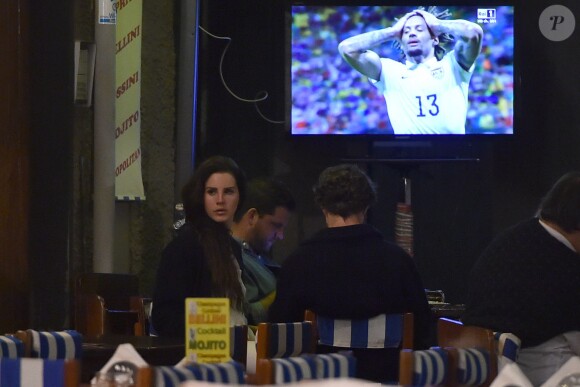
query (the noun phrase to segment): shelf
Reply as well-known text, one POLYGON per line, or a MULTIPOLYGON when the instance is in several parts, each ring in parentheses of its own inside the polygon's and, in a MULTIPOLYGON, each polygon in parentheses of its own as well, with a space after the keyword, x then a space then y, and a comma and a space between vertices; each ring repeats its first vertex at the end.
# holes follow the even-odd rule
POLYGON ((350 158, 346 159, 342 159, 342 161, 347 162, 356 162, 375 163, 398 164, 404 165, 415 164, 442 163, 465 162, 478 162, 481 160, 477 158, 424 158, 426 159, 418 158, 400 158, 402 159, 394 158, 350 158))

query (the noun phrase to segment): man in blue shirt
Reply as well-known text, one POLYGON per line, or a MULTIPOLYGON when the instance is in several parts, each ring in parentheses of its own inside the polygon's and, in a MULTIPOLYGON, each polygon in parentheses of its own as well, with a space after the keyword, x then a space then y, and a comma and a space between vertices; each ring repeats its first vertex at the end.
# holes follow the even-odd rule
POLYGON ((295 207, 295 201, 289 189, 283 183, 269 179, 254 179, 248 183, 246 197, 234 221, 232 228, 233 237, 241 244, 243 261, 242 280, 246 288, 247 309, 246 313, 250 326, 266 321, 268 308, 276 296, 276 275, 279 265, 272 261, 269 256, 272 246, 276 240, 284 239, 284 231, 289 221, 291 214, 295 207))

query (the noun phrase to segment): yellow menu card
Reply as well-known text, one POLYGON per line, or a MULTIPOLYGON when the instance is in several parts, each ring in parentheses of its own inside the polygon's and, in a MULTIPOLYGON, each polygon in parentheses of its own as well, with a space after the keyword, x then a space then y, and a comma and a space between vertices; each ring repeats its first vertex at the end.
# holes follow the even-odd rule
POLYGON ((186 313, 185 314, 186 321, 185 344, 187 360, 200 363, 212 363, 225 362, 230 360, 230 310, 228 298, 187 298, 185 302, 186 313))

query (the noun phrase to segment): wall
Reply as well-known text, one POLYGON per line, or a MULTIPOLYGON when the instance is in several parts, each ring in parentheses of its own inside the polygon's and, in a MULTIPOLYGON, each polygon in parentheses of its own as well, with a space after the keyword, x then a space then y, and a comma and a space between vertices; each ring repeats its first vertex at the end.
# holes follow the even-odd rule
MULTIPOLYGON (((26 162, 30 162, 30 198, 25 186, 18 186, 24 200, 30 199, 28 224, 21 224, 11 216, 11 225, 16 228, 12 234, 3 226, 0 231, 3 240, 13 234, 15 243, 28 235, 28 255, 25 249, 8 260, 15 269, 20 267, 20 255, 24 266, 17 272, 26 277, 29 266, 29 276, 12 287, 14 299, 18 299, 20 308, 12 318, 7 312, 0 317, 0 326, 14 328, 59 329, 73 327, 70 312, 73 306, 74 278, 80 273, 93 271, 93 167, 95 156, 93 149, 93 108, 73 105, 74 40, 94 42, 95 1, 90 0, 57 2, 36 2, 30 11, 30 24, 22 23, 23 36, 32 36, 29 53, 24 46, 22 68, 29 65, 33 68, 30 84, 26 83, 25 90, 30 90, 30 102, 9 107, 8 111, 16 117, 16 111, 30 112, 25 118, 30 121, 30 140, 26 139, 26 126, 13 131, 27 141, 18 157, 23 158, 19 166, 26 169, 26 162)), ((115 253, 116 266, 127 267, 127 271, 139 275, 143 294, 149 295, 160 252, 172 235, 174 185, 173 180, 173 161, 175 114, 175 45, 173 4, 145 1, 143 9, 143 64, 142 129, 143 177, 147 200, 140 203, 116 203, 117 234, 127 239, 118 243, 124 250, 118 249, 115 253)), ((26 220, 27 209, 16 200, 11 203, 26 220)), ((24 38, 10 35, 13 43, 24 38)), ((9 170, 3 162, 2 175, 9 170)))
POLYGON ((29 8, 15 0, 0 2, 0 14, 2 18, 0 25, 0 52, 11 60, 0 60, 0 98, 3 102, 0 107, 0 290, 0 303, 2 310, 0 317, 0 332, 11 332, 28 324, 29 281, 28 276, 28 224, 30 183, 29 178, 29 153, 28 140, 30 131, 29 110, 30 93, 29 92, 30 68, 27 62, 27 55, 29 51, 27 26, 29 22, 29 8))
MULTIPOLYGON (((141 291, 145 295, 151 295, 155 270, 162 249, 172 236, 174 196, 174 177, 176 66, 176 37, 174 26, 174 4, 170 2, 154 2, 144 1, 142 21, 142 64, 141 129, 142 175, 146 200, 139 202, 116 202, 115 207, 115 235, 114 264, 115 272, 127 272, 139 275, 141 291)), ((93 108, 75 106, 74 161, 74 218, 75 225, 71 239, 74 262, 70 272, 73 278, 79 273, 93 271, 93 209, 92 204, 93 176, 92 171, 94 158, 99 156, 93 153, 93 108)), ((94 0, 75 1, 75 40, 94 41, 94 0)))
POLYGON ((72 181, 73 95, 73 52, 72 3, 65 2, 51 3, 40 2, 30 6, 30 26, 31 48, 29 58, 31 70, 30 90, 31 94, 30 117, 31 130, 29 142, 30 150, 30 183, 29 250, 28 259, 30 271, 31 294, 30 303, 31 317, 30 326, 54 329, 66 324, 68 306, 65 301, 68 296, 70 278, 68 269, 72 261, 69 248, 69 235, 71 228, 72 181))
POLYGON ((174 209, 175 134, 176 72, 176 15, 178 2, 143 1, 142 82, 142 132, 141 137, 143 158, 142 163, 144 188, 148 199, 137 205, 132 205, 130 219, 130 271, 139 275, 141 289, 144 294, 151 294, 155 272, 163 248, 172 236, 172 228, 174 209))

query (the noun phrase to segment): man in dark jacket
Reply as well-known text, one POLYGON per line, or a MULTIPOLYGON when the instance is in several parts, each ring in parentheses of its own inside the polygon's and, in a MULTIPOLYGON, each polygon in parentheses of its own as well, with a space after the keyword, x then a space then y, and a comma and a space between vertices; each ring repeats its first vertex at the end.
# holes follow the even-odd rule
POLYGON ((502 233, 487 247, 472 269, 466 309, 462 319, 465 324, 481 326, 497 331, 513 333, 521 340, 521 349, 517 363, 534 385, 541 385, 571 357, 580 355, 580 172, 570 172, 559 179, 543 199, 536 217, 526 220, 502 233))
MULTIPOLYGON (((303 321, 306 308, 318 314, 333 318, 352 319, 365 319, 381 314, 409 312, 414 313, 416 343, 423 343, 429 333, 430 312, 423 285, 412 259, 402 248, 386 241, 379 231, 365 222, 367 210, 377 200, 374 184, 365 173, 356 166, 346 164, 328 168, 322 172, 314 189, 315 202, 322 208, 328 228, 322 230, 299 246, 283 263, 278 282, 277 296, 269 311, 270 320, 278 322, 303 321)), ((398 349, 356 351, 357 360, 357 377, 382 382, 396 382, 398 377, 398 349)))

